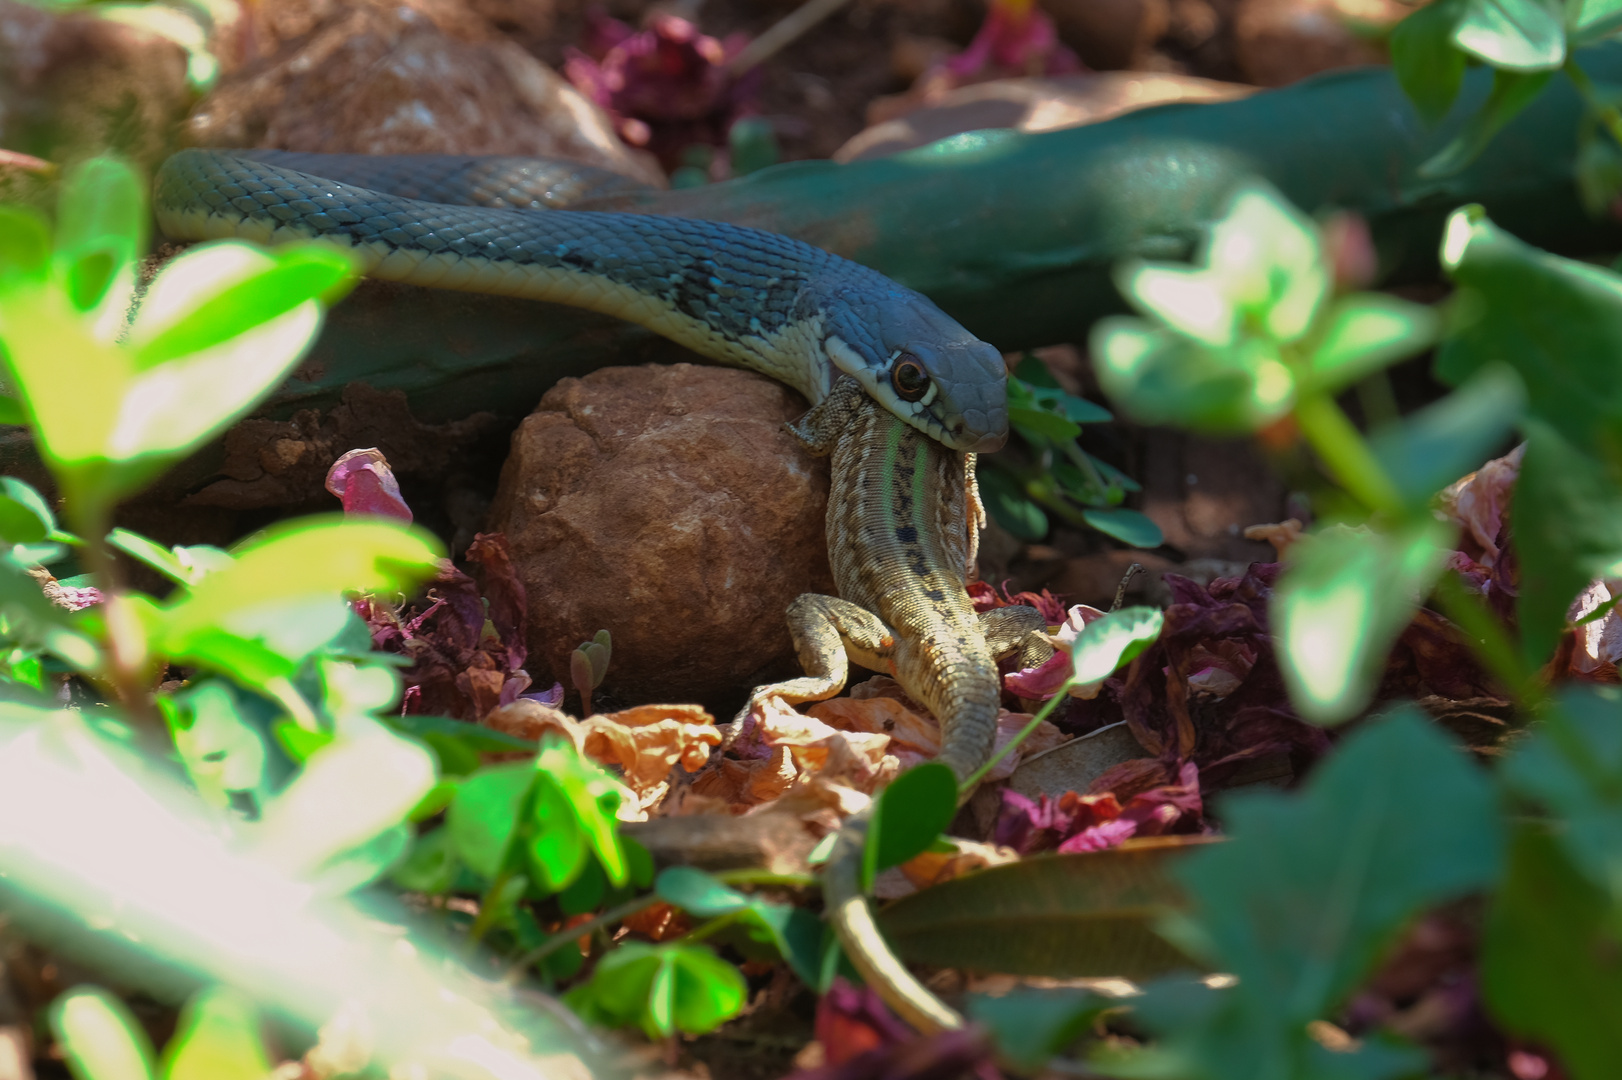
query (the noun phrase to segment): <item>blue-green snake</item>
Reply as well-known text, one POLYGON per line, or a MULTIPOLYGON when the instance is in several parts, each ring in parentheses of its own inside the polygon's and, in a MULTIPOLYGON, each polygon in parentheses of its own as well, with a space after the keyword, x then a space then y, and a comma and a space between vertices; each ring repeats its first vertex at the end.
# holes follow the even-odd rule
POLYGON ((840 372, 849 373, 896 416, 950 447, 982 453, 1000 448, 1007 434, 1005 371, 999 352, 964 329, 927 298, 865 267, 785 236, 725 223, 639 214, 537 208, 566 203, 579 169, 531 159, 340 155, 191 149, 165 161, 154 184, 154 209, 161 231, 176 241, 238 237, 271 243, 316 237, 347 245, 371 277, 411 284, 533 298, 585 308, 639 323, 714 360, 759 371, 794 387, 815 404, 825 398, 840 372))

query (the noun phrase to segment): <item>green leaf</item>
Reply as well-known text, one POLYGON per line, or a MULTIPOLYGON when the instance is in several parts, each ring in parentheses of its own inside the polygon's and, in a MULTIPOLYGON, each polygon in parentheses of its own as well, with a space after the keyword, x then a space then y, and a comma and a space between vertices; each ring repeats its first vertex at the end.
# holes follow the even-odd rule
POLYGON ((1604 217, 1622 193, 1622 150, 1609 134, 1593 127, 1586 127, 1579 133, 1579 146, 1575 163, 1575 177, 1581 202, 1591 217, 1598 218, 1604 217))
POLYGON ((973 1020, 991 1030, 997 1042, 999 1057, 1020 1073, 1033 1075, 1039 1073, 1049 1060, 1073 1044, 1107 1011, 1122 1008, 1119 1002, 1088 990, 1068 988, 1051 989, 1017 989, 999 996, 975 994, 970 999, 968 1012, 973 1020))
POLYGON ((43 214, 31 207, 7 205, 0 207, 0 286, 13 277, 38 279, 43 278, 49 266, 51 247, 50 224, 43 214))
POLYGON ((1152 931, 1155 921, 1184 903, 1183 890, 1168 876, 1168 866, 1208 840, 1163 837, 1150 842, 1099 852, 1059 855, 1043 854, 962 876, 898 900, 879 912, 880 927, 899 956, 914 962, 1013 974, 1061 977, 1117 976, 1140 978, 1187 965, 1186 955, 1152 931))
POLYGON ((443 827, 420 835, 416 838, 407 857, 393 868, 389 879, 402 889, 433 895, 441 895, 450 891, 455 880, 459 865, 449 829, 443 827))
POLYGON ((1569 687, 1558 697, 1558 714, 1533 727, 1531 736, 1518 744, 1502 769, 1503 781, 1512 792, 1550 812, 1563 826, 1553 836, 1573 865, 1597 887, 1622 900, 1622 693, 1612 686, 1569 687))
POLYGON ((1146 650, 1158 638, 1165 617, 1160 610, 1144 607, 1127 607, 1112 612, 1084 627, 1072 645, 1074 669, 1073 682, 1080 685, 1101 681, 1146 650))
POLYGON ((453 743, 474 755, 493 753, 535 752, 539 744, 478 724, 444 717, 414 714, 410 715, 382 717, 383 721, 401 733, 412 735, 437 748, 436 744, 453 743))
POLYGON ((60 199, 55 254, 56 271, 73 305, 83 312, 100 305, 118 275, 128 275, 136 259, 144 252, 147 215, 143 185, 128 164, 109 156, 87 160, 66 175, 60 199))
POLYGON ((335 517, 306 517, 290 523, 274 526, 232 551, 236 561, 209 574, 165 607, 162 629, 168 644, 180 649, 191 637, 214 632, 255 608, 348 591, 404 592, 431 575, 443 549, 426 531, 379 520, 348 521, 335 517))
POLYGON ((621 944, 597 965, 590 982, 571 991, 565 1000, 586 1018, 614 1026, 639 1025, 650 1039, 665 1039, 676 1033, 704 1034, 741 1012, 748 989, 739 971, 701 946, 677 944, 653 945, 632 941, 621 944))
POLYGON ((1453 46, 1452 35, 1459 16, 1459 5, 1449 0, 1437 0, 1407 15, 1392 31, 1388 41, 1394 73, 1404 92, 1427 123, 1435 125, 1449 112, 1461 86, 1465 68, 1465 55, 1453 46))
MULTIPOLYGON (((631 798, 629 791, 609 773, 577 752, 572 745, 554 737, 543 741, 535 766, 541 779, 541 789, 556 792, 556 801, 547 801, 548 812, 560 815, 554 820, 572 820, 584 843, 597 857, 612 886, 623 887, 629 879, 629 869, 618 835, 617 809, 631 798)), ((544 827, 553 817, 538 822, 544 827)))
POLYGON ((1518 828, 1511 842, 1507 877, 1493 898, 1484 935, 1481 978, 1483 996, 1496 1019, 1510 1033, 1554 1050, 1573 1080, 1601 1080, 1614 1074, 1622 1053, 1622 945, 1615 897, 1586 879, 1572 865, 1563 847, 1547 828, 1529 823, 1518 828))
POLYGON ((533 825, 527 847, 532 878, 545 893, 555 892, 572 883, 585 867, 589 856, 587 838, 572 801, 562 786, 552 782, 546 771, 542 770, 537 775, 531 806, 533 825))
POLYGON ((1108 398, 1130 417, 1144 424, 1168 424, 1216 434, 1247 434, 1285 414, 1294 401, 1295 379, 1272 344, 1256 341, 1219 350, 1204 348, 1197 342, 1137 319, 1114 316, 1098 320, 1091 333, 1091 351, 1097 376, 1108 398))
POLYGON ((1574 0, 1568 4, 1567 47, 1574 50, 1606 38, 1622 28, 1622 0, 1574 0))
POLYGON ((55 531, 56 523, 50 507, 34 488, 16 477, 0 477, 0 540, 7 544, 37 544, 43 542, 55 531))
POLYGON ((875 803, 864 851, 863 888, 871 888, 873 878, 878 872, 906 861, 927 850, 950 824, 957 811, 958 794, 956 777, 951 768, 939 762, 926 762, 903 772, 881 792, 875 803))
POLYGON ((164 1051, 161 1073, 162 1080, 262 1080, 275 1066, 264 1045, 260 1032, 261 1019, 251 1001, 239 992, 225 989, 203 991, 191 999, 182 1011, 175 1034, 164 1051))
POLYGON ((268 803, 255 833, 256 854, 288 873, 324 883, 330 890, 356 887, 383 872, 405 852, 411 834, 403 822, 437 782, 431 755, 416 742, 396 736, 380 723, 352 717, 344 725, 340 738, 310 757, 290 784, 268 803))
POLYGON ((774 904, 752 897, 747 915, 766 933, 777 952, 807 987, 819 986, 821 958, 825 935, 825 923, 805 909, 788 904, 774 904))
POLYGON ((1454 212, 1447 224, 1441 249, 1442 265, 1459 288, 1469 295, 1474 318, 1451 335, 1437 351, 1436 374, 1453 386, 1492 363, 1504 363, 1516 369, 1527 392, 1530 412, 1582 449, 1614 444, 1614 429, 1622 420, 1622 277, 1601 267, 1554 256, 1523 243, 1489 222, 1481 206, 1468 206, 1454 212))
POLYGON ((183 764, 201 796, 209 803, 222 809, 232 806, 231 792, 245 792, 255 797, 255 809, 270 794, 266 774, 266 746, 259 729, 241 715, 235 693, 227 683, 211 678, 167 700, 165 712, 171 719, 171 731, 183 764))
POLYGON ((1396 485, 1406 505, 1416 510, 1422 509, 1437 492, 1477 466, 1508 438, 1525 404, 1526 393, 1519 377, 1504 365, 1493 365, 1478 372, 1453 394, 1371 434, 1369 444, 1377 460, 1396 485))
POLYGON ((487 767, 464 779, 447 812, 446 829, 454 854, 472 870, 488 880, 494 880, 502 869, 522 811, 536 780, 535 769, 529 763, 512 763, 487 767))
POLYGON ((1414 612, 1442 568, 1450 534, 1448 527, 1428 518, 1418 518, 1389 533, 1336 527, 1314 534, 1291 551, 1291 561, 1279 581, 1270 608, 1280 663, 1293 705, 1302 716, 1315 723, 1334 724, 1352 718, 1368 704, 1379 681, 1389 649, 1411 620, 1414 612))
POLYGON ((1566 58, 1564 15, 1561 5, 1553 0, 1464 0, 1464 10, 1453 31, 1453 40, 1459 49, 1500 70, 1516 72, 1549 72, 1559 67, 1566 58))
POLYGON ((991 517, 1001 526, 1017 537, 1027 540, 1039 540, 1047 535, 1049 524, 1046 513, 1027 496, 1017 480, 1002 468, 994 467, 979 471, 978 480, 982 498, 991 517))
POLYGON ((1327 316, 1327 324, 1306 364, 1310 375, 1302 379, 1302 391, 1334 393, 1403 358, 1431 346, 1439 328, 1439 319, 1430 308, 1379 293, 1360 293, 1338 300, 1327 316))
POLYGON ((1142 548, 1152 548, 1160 546, 1165 540, 1158 525, 1145 515, 1137 511, 1123 508, 1107 508, 1089 507, 1082 510, 1082 517, 1089 526, 1115 539, 1132 546, 1142 548))
POLYGON ((100 988, 77 988, 63 994, 52 1004, 49 1015, 51 1031, 62 1048, 69 1069, 77 1080, 150 1080, 153 1074, 153 1052, 146 1034, 129 1010, 117 997, 100 988))
POLYGON ((1551 76, 1551 72, 1519 73, 1498 68, 1494 73, 1492 90, 1480 110, 1469 119, 1458 136, 1417 170, 1420 177, 1430 179, 1448 177, 1463 171, 1479 156, 1497 133, 1539 95, 1551 76))
POLYGON ((1608 576, 1622 557, 1622 462, 1603 462, 1582 452, 1548 424, 1530 418, 1522 424, 1528 440, 1511 506, 1520 573, 1516 610, 1523 658, 1534 667, 1542 664, 1556 646, 1571 603, 1579 591, 1594 577, 1608 576))
POLYGON ((1302 792, 1229 795, 1220 808, 1231 839, 1198 852, 1176 869, 1195 906, 1188 918, 1167 921, 1163 930, 1216 969, 1237 976, 1237 986, 1218 993, 1187 983, 1158 987, 1134 1010, 1138 1021, 1162 1037, 1163 1053, 1197 1066, 1196 1075, 1231 1080, 1259 1076, 1403 1076, 1423 1059, 1391 1046, 1365 1047, 1366 1058, 1316 1051, 1304 1027, 1331 1014, 1364 979, 1409 920, 1422 910, 1484 888, 1497 879, 1502 860, 1501 811, 1489 780, 1425 715, 1407 707, 1357 730, 1317 769, 1302 792), (1286 1063, 1317 1058, 1298 1069, 1286 1063))
POLYGON ((684 910, 702 920, 730 914, 750 905, 750 897, 723 884, 707 873, 692 867, 674 866, 662 870, 656 879, 655 890, 661 899, 684 910))
POLYGON ((137 318, 130 335, 138 357, 137 370, 144 371, 179 358, 213 349, 318 299, 335 300, 334 290, 354 279, 353 259, 331 244, 313 243, 282 246, 264 254, 252 248, 255 258, 234 257, 229 269, 219 255, 232 249, 215 247, 202 251, 195 264, 185 262, 185 256, 170 262, 163 273, 178 275, 178 281, 165 283, 165 294, 149 295, 147 304, 158 304, 165 320, 137 318), (167 289, 186 290, 190 308, 177 318, 168 307, 167 289), (203 276, 204 268, 223 275, 212 280, 203 276))
POLYGON ((291 720, 280 720, 273 725, 272 733, 278 743, 295 763, 302 764, 317 752, 331 744, 336 737, 333 733, 323 730, 310 730, 291 720))
POLYGON ((1009 421, 1014 430, 1024 437, 1034 436, 1059 441, 1073 440, 1081 434, 1081 427, 1060 415, 1040 409, 1009 407, 1009 421))

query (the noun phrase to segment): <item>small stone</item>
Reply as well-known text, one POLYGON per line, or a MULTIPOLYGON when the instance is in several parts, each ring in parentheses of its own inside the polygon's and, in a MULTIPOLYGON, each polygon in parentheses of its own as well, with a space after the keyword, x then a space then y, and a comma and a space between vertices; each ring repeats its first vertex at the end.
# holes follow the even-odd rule
POLYGON ((530 599, 529 668, 540 685, 567 676, 571 651, 603 628, 612 632, 613 653, 602 692, 617 702, 689 701, 738 703, 766 670, 795 673, 784 611, 800 592, 832 592, 824 535, 829 470, 782 427, 808 407, 798 395, 764 376, 737 370, 680 364, 608 369, 558 383, 516 432, 492 508, 490 528, 506 535, 530 599))

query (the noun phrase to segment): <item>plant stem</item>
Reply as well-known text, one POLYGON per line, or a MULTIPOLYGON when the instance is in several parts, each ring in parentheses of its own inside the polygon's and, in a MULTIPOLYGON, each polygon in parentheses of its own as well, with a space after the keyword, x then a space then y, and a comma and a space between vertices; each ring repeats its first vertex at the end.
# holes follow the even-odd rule
POLYGON ((1310 444, 1344 488, 1371 510, 1399 514, 1403 508, 1402 499, 1394 484, 1373 454, 1364 438, 1332 398, 1326 394, 1307 394, 1297 402, 1294 411, 1297 421, 1310 444))
POLYGON ((80 553, 103 598, 103 614, 107 640, 107 677, 125 712, 138 729, 155 733, 162 729, 161 719, 153 703, 145 676, 149 658, 144 630, 123 592, 115 561, 105 541, 110 522, 108 512, 99 506, 80 509, 89 499, 69 497, 68 505, 76 532, 83 538, 80 553))
POLYGON ((1074 682, 1072 678, 1067 680, 1052 697, 1048 699, 1019 733, 995 753, 959 785, 959 800, 966 798, 983 779, 992 770, 1018 746, 1033 733, 1040 724, 1051 714, 1058 704, 1067 694, 1074 682))
POLYGON ((660 902, 660 898, 655 894, 648 895, 631 900, 606 911, 588 921, 556 933, 538 946, 522 955, 509 968, 503 980, 508 983, 516 982, 528 968, 564 946, 621 921, 660 902))
POLYGON ((1602 101, 1590 77, 1572 58, 1568 58, 1564 65, 1563 70, 1595 116, 1617 144, 1622 147, 1622 115, 1617 108, 1602 101))

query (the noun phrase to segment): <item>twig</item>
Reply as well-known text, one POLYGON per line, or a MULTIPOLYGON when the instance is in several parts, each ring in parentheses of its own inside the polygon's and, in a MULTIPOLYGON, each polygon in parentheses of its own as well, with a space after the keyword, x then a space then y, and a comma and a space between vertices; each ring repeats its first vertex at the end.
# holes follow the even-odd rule
POLYGON ((1126 593, 1131 583, 1137 575, 1143 572, 1144 568, 1141 563, 1132 562, 1125 572, 1117 588, 1113 601, 1109 610, 1112 612, 1120 610, 1124 605, 1126 593))
POLYGON ((734 76, 740 75, 771 57, 843 6, 849 0, 807 0, 800 7, 780 20, 750 42, 726 64, 727 71, 734 76))

